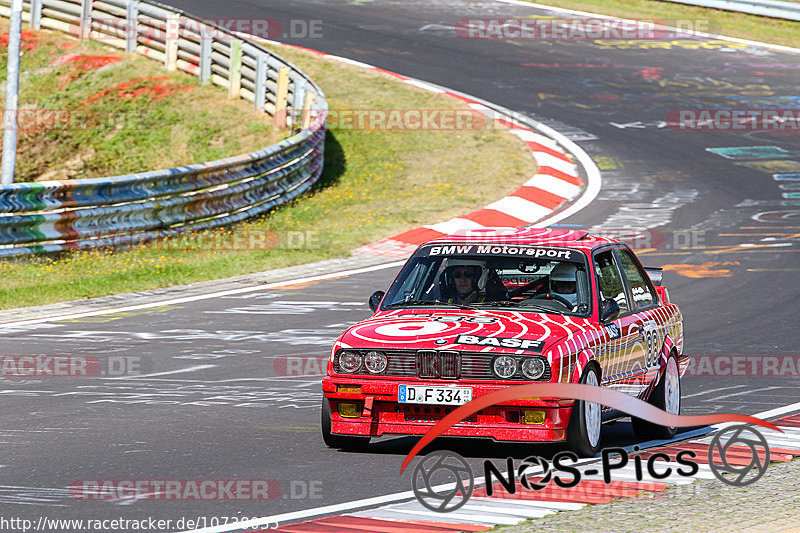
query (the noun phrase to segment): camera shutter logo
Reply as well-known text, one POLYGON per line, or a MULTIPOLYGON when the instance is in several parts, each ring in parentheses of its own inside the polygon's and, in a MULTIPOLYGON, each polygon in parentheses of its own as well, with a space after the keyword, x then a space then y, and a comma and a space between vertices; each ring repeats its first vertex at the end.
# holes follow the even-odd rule
POLYGON ((435 451, 425 456, 416 466, 413 472, 412 485, 413 491, 417 499, 424 507, 437 512, 451 512, 463 506, 469 499, 474 489, 474 476, 470 467, 463 457, 457 454, 446 451, 435 451), (447 485, 443 489, 440 485, 447 485))
POLYGON ((718 432, 713 438, 709 446, 708 456, 709 466, 716 477, 728 485, 737 486, 744 486, 752 484, 763 476, 769 464, 770 452, 768 443, 760 432, 746 425, 735 425, 718 432), (732 446, 749 448, 750 452, 749 464, 745 465, 731 464, 730 459, 727 455, 732 446), (722 474, 734 474, 727 478, 722 474))
POLYGON ((549 462, 541 457, 532 456, 523 460, 522 464, 518 468, 518 475, 521 486, 528 490, 537 491, 542 490, 548 486, 552 478, 552 471, 549 462), (529 469, 539 473, 537 477, 531 477, 525 472, 529 469))

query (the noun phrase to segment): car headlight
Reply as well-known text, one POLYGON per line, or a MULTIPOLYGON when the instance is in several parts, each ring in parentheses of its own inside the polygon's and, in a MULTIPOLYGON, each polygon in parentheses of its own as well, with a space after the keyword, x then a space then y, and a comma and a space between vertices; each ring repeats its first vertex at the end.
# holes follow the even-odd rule
POLYGON ((383 353, 374 351, 367 352, 364 358, 364 362, 367 369, 370 373, 377 374, 384 372, 387 366, 388 362, 387 356, 383 353))
POLYGON ((342 371, 348 373, 356 373, 360 368, 362 359, 360 354, 356 352, 346 351, 339 352, 339 366, 342 371))
POLYGON ((546 369, 545 362, 543 359, 536 357, 531 357, 523 360, 521 367, 522 372, 525 377, 532 380, 536 380, 540 378, 544 375, 546 369))
POLYGON ((509 379, 516 373, 517 367, 516 361, 512 356, 502 355, 494 359, 493 366, 494 373, 501 379, 509 379))

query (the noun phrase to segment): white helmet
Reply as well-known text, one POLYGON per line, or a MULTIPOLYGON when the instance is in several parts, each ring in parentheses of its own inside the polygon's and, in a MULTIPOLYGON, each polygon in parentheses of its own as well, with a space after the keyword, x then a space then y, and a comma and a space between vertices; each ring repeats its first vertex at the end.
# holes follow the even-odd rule
POLYGON ((550 273, 550 293, 560 296, 571 302, 573 306, 577 304, 577 280, 576 276, 577 270, 577 266, 573 263, 565 262, 561 262, 554 267, 550 273), (567 291, 563 284, 566 283, 573 283, 571 290, 567 291), (559 291, 556 289, 555 284, 560 283, 559 291))

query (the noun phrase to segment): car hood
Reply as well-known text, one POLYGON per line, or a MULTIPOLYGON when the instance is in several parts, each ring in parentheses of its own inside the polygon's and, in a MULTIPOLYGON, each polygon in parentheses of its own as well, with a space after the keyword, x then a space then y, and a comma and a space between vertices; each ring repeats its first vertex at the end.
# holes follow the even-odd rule
POLYGON ((359 323, 349 329, 342 335, 337 343, 339 347, 390 349, 434 350, 451 349, 466 351, 499 351, 513 353, 544 353, 559 341, 589 329, 590 325, 588 319, 536 313, 460 310, 433 311, 404 309, 380 314, 359 323))

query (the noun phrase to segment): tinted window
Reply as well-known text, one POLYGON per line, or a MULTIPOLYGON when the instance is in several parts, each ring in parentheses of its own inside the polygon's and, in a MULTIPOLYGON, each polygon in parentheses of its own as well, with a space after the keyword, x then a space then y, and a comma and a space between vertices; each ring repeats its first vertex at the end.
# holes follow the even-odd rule
POLYGON ((620 308, 620 312, 624 313, 630 310, 621 276, 612 252, 609 250, 595 255, 595 265, 600 293, 601 300, 612 299, 616 301, 620 308))
POLYGON ((630 252, 624 249, 620 249, 617 251, 626 278, 631 289, 634 307, 636 309, 651 306, 657 301, 656 297, 651 290, 646 273, 641 269, 630 252))

